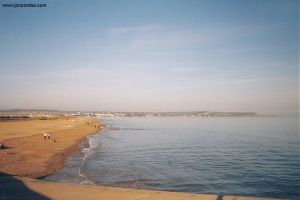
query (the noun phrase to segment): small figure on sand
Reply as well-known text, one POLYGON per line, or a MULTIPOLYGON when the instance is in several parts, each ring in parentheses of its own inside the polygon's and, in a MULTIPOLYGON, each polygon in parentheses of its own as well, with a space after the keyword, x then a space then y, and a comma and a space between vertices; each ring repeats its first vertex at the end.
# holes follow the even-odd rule
POLYGON ((2 143, 0 143, 0 149, 5 149, 7 147, 2 143))
POLYGON ((47 138, 47 134, 48 133, 44 132, 44 140, 48 139, 47 138))
POLYGON ((44 140, 49 139, 52 137, 50 135, 46 130, 43 135, 44 136, 44 140))

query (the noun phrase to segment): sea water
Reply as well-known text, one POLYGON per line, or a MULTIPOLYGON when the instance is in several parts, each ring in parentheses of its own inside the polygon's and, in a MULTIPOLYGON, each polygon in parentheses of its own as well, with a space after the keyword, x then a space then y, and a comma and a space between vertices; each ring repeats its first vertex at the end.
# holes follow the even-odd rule
POLYGON ((88 142, 82 146, 82 153, 74 155, 68 158, 65 168, 46 178, 46 180, 87 184, 96 184, 126 187, 197 193, 229 195, 236 195, 293 199, 300 199, 300 174, 299 139, 299 118, 293 117, 116 117, 100 119, 106 126, 103 132, 88 137, 88 142))

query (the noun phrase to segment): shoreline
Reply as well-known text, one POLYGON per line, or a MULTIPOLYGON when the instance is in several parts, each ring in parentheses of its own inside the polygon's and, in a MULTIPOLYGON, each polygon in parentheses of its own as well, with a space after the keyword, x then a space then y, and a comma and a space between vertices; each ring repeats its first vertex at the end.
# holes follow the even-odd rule
POLYGON ((61 169, 65 166, 66 159, 71 156, 77 153, 83 153, 81 152, 82 148, 81 149, 80 145, 85 143, 88 138, 86 138, 90 135, 97 134, 98 132, 97 130, 96 132, 90 133, 90 134, 79 139, 70 146, 65 149, 63 154, 61 153, 54 154, 49 160, 50 163, 56 162, 56 164, 54 164, 50 165, 47 171, 48 171, 47 173, 39 177, 37 177, 35 178, 40 180, 47 176, 51 175, 61 169))
POLYGON ((96 118, 66 118, 68 119, 48 120, 41 120, 6 122, 0 122, 0 132, 4 132, 0 137, 0 142, 4 143, 8 148, 0 151, 0 157, 4 158, 0 160, 0 172, 20 177, 41 178, 53 173, 64 166, 66 158, 75 153, 80 152, 80 148, 79 144, 83 142, 86 138, 89 135, 97 133, 101 130, 101 124, 96 118), (43 131, 48 131, 51 135, 51 140, 43 140, 43 131))
POLYGON ((89 180, 88 179, 85 175, 81 173, 81 162, 85 162, 85 155, 84 150, 88 149, 92 146, 91 145, 89 141, 89 137, 94 135, 99 133, 100 135, 103 130, 103 125, 102 125, 100 130, 96 132, 90 134, 82 138, 82 140, 77 140, 79 141, 75 144, 74 142, 74 148, 70 150, 70 154, 69 155, 65 155, 65 158, 63 162, 63 166, 60 167, 52 173, 36 178, 36 179, 48 182, 64 183, 77 184, 97 185, 99 185, 89 180), (49 180, 49 177, 54 176, 58 176, 62 173, 59 172, 69 165, 67 163, 69 159, 73 157, 73 156, 79 158, 83 160, 77 165, 73 167, 77 169, 77 171, 75 175, 74 173, 74 178, 78 179, 78 180, 78 182, 67 181, 65 182, 61 182, 55 178, 50 178, 49 180), (82 181, 79 181, 80 178, 86 179, 82 181))
MULTIPOLYGON (((62 120, 62 124, 53 129, 52 125, 50 122, 51 135, 57 142, 44 141, 40 132, 42 128, 33 123, 38 122, 39 126, 42 122, 47 129, 47 121, 0 122, 0 132, 4 130, 4 136, 0 134, 0 142, 4 142, 9 147, 6 151, 9 153, 4 153, 4 150, 0 150, 0 185, 4 187, 0 191, 0 199, 26 199, 27 194, 29 199, 86 199, 98 199, 96 198, 107 199, 125 200, 134 199, 151 199, 155 200, 180 199, 185 200, 195 199, 204 200, 213 199, 218 200, 222 199, 231 200, 266 200, 271 198, 231 196, 223 196, 212 194, 201 194, 142 189, 126 188, 93 184, 82 184, 62 183, 43 180, 45 177, 54 173, 65 166, 66 159, 73 154, 81 151, 80 145, 86 141, 88 136, 95 134, 102 130, 102 125, 100 121, 94 118, 71 118, 62 120), (74 125, 74 129, 64 128, 60 128, 71 122, 69 120, 79 120, 78 124, 74 125), (40 158, 39 151, 41 150, 50 151, 50 154, 44 158, 40 158), (14 126, 20 126, 20 130, 14 129, 14 133, 20 133, 15 135, 10 135, 11 131, 6 130, 14 126), (24 134, 24 123, 30 125, 30 130, 29 134, 24 134), (58 144, 63 144, 58 148, 53 148, 58 144), (33 158, 34 155, 39 157, 37 160, 33 158), (18 167, 11 168, 12 164, 18 167), (3 127, 3 123, 8 126, 3 127), (4 162, 6 158, 9 162, 4 162), (5 167, 9 164, 9 168, 5 167), (18 193, 14 193, 17 189, 18 193)), ((59 123, 61 121, 53 121, 59 123)))

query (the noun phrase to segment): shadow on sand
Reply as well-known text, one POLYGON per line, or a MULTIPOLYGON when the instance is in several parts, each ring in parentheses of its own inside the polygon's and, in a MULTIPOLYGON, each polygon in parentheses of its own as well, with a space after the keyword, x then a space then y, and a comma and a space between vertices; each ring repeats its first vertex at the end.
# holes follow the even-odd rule
POLYGON ((27 200, 49 200, 49 198, 42 195, 29 189, 23 182, 12 176, 11 175, 0 172, 0 200, 20 200, 18 199, 27 200))

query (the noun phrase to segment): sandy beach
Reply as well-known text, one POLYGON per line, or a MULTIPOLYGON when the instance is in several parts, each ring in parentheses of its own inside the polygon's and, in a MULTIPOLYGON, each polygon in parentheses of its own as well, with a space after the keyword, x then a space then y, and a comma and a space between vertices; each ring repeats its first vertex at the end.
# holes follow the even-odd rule
POLYGON ((48 175, 63 167, 65 158, 74 153, 79 151, 79 146, 80 142, 84 141, 88 135, 98 132, 101 128, 99 121, 93 118, 60 118, 51 120, 39 120, 0 122, 0 142, 5 144, 8 148, 0 151, 0 199, 39 199, 43 200, 50 199, 98 199, 121 200, 139 199, 150 200, 165 200, 169 199, 174 200, 184 200, 197 199, 201 200, 218 199, 234 200, 267 199, 267 198, 224 196, 202 194, 198 194, 145 190, 89 185, 79 185, 50 182, 34 179, 48 175), (47 131, 52 138, 45 140, 42 134, 47 131))
POLYGON ((63 167, 65 158, 71 154, 79 150, 79 143, 86 139, 86 136, 98 132, 100 125, 96 119, 88 118, 58 118, 60 119, 48 120, 36 120, 24 121, 0 122, 0 143, 4 143, 8 148, 0 151, 0 170, 1 172, 22 177, 26 176, 27 177, 36 178, 48 175, 60 168, 63 167), (43 134, 46 130, 50 135, 50 139, 44 140, 43 134))

